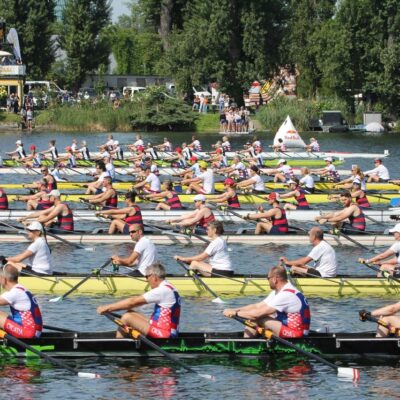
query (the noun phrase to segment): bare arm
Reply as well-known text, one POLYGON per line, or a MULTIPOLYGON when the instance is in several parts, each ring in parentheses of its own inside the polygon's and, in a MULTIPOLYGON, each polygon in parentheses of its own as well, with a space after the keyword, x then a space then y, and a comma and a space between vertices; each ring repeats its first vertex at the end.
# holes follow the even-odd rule
POLYGON ((133 308, 141 306, 147 303, 144 297, 142 296, 135 296, 130 298, 119 301, 118 302, 106 305, 100 306, 96 309, 99 314, 105 314, 103 313, 122 310, 129 310, 133 308))
POLYGON ((397 303, 380 308, 375 310, 371 312, 371 315, 376 316, 385 316, 392 315, 400 311, 400 302, 398 303, 397 303))
POLYGON ((178 262, 179 260, 184 262, 189 263, 193 261, 203 261, 210 257, 209 256, 206 252, 203 252, 195 256, 189 257, 176 256, 174 257, 178 262))
POLYGON ((112 256, 112 258, 113 262, 119 265, 128 266, 130 266, 134 264, 136 260, 140 257, 140 254, 138 253, 139 252, 133 251, 130 255, 126 257, 112 256))
POLYGON ((287 193, 281 194, 279 194, 279 198, 282 199, 294 197, 294 196, 299 195, 299 192, 296 190, 292 191, 291 191, 287 193))
POLYGON ((45 223, 57 217, 62 211, 63 204, 60 204, 55 207, 51 209, 49 210, 51 210, 48 214, 40 216, 38 219, 38 222, 45 223))
POLYGON ((9 261, 16 262, 20 262, 26 259, 27 258, 31 257, 33 254, 34 253, 29 250, 25 250, 24 252, 17 255, 11 257, 7 257, 8 262, 9 261))
POLYGON ((270 315, 275 313, 276 311, 275 309, 269 306, 263 301, 255 304, 249 304, 249 305, 233 309, 224 310, 224 315, 230 317, 237 314, 242 317, 254 320, 262 317, 270 315))
POLYGON ((291 266, 300 265, 304 265, 313 260, 311 257, 307 256, 293 260, 289 260, 285 257, 281 257, 280 260, 284 262, 287 265, 291 266))

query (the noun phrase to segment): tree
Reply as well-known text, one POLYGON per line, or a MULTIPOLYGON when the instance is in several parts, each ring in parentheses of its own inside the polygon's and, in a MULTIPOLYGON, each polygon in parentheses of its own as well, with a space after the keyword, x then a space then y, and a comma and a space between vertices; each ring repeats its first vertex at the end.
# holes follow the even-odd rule
POLYGON ((8 29, 14 27, 18 32, 23 63, 27 66, 27 74, 30 79, 43 79, 51 69, 51 65, 54 60, 54 45, 52 37, 52 24, 55 19, 54 12, 55 4, 54 0, 26 0, 22 2, 18 0, 2 0, 0 3, 0 17, 3 17, 6 21, 8 29))
POLYGON ((75 0, 67 0, 63 9, 61 33, 58 39, 60 47, 65 51, 67 56, 66 67, 67 80, 70 86, 75 90, 79 88, 85 79, 86 75, 97 70, 103 65, 108 65, 108 59, 110 52, 110 45, 104 33, 106 28, 110 23, 110 16, 111 10, 109 0, 89 0, 85 1, 75 0))

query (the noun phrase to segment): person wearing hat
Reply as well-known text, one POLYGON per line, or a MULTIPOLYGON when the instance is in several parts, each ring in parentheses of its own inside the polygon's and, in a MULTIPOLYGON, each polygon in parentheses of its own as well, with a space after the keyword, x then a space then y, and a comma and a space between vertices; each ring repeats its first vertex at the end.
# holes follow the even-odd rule
POLYGON ((374 160, 375 168, 371 170, 365 171, 365 176, 368 176, 368 182, 388 182, 390 179, 390 175, 388 169, 382 164, 382 160, 378 158, 374 160))
POLYGON ((285 182, 289 187, 289 192, 281 194, 280 193, 278 198, 281 200, 283 199, 294 198, 297 204, 286 203, 284 207, 285 210, 306 210, 310 209, 310 207, 305 195, 306 195, 306 191, 299 186, 299 181, 295 178, 285 182))
POLYGON ((336 183, 340 181, 340 177, 333 162, 333 161, 332 157, 327 157, 323 160, 326 162, 326 167, 318 169, 313 169, 309 171, 313 174, 320 175, 320 177, 326 178, 330 181, 336 183))
POLYGON ((29 149, 30 149, 31 153, 24 157, 21 161, 25 167, 30 168, 40 168, 41 166, 41 156, 40 154, 36 152, 36 147, 35 145, 31 145, 29 149))
POLYGON ((190 269, 197 271, 202 275, 207 277, 215 275, 213 276, 233 276, 234 273, 226 242, 221 236, 224 232, 223 223, 220 221, 213 221, 208 224, 207 229, 207 235, 210 240, 210 242, 205 250, 199 254, 190 257, 186 257, 175 255, 174 259, 190 265, 190 269))
POLYGON ((305 146, 305 150, 308 152, 320 152, 320 146, 316 138, 312 137, 311 139, 310 137, 310 144, 305 146))
POLYGON ((77 166, 75 154, 72 147, 71 146, 67 146, 65 149, 67 153, 63 156, 59 156, 57 159, 57 161, 61 163, 65 163, 68 168, 76 168, 77 166))
POLYGON ((234 208, 237 209, 241 208, 238 196, 235 190, 236 183, 235 182, 232 178, 226 178, 224 181, 225 192, 219 195, 215 196, 212 197, 212 201, 217 202, 219 206, 220 205, 226 205, 230 208, 234 208))
POLYGON ((261 177, 259 168, 254 165, 249 168, 250 173, 250 177, 249 178, 244 180, 237 183, 237 188, 240 189, 246 190, 250 190, 254 193, 266 194, 265 193, 265 187, 264 182, 261 177))
POLYGON ((191 194, 193 191, 197 193, 204 194, 213 194, 215 190, 214 185, 214 172, 210 167, 209 169, 206 161, 202 160, 203 161, 199 161, 200 173, 199 175, 193 178, 187 179, 182 180, 182 185, 188 185, 186 192, 186 194, 191 194))
POLYGON ((216 168, 217 169, 222 168, 226 168, 228 165, 227 159, 222 147, 218 147, 214 152, 210 152, 211 158, 207 161, 211 164, 212 168, 216 168))
MULTIPOLYGON (((375 264, 380 266, 380 271, 384 272, 384 271, 388 272, 393 276, 400 277, 400 222, 391 229, 389 229, 389 232, 394 235, 395 242, 390 248, 383 252, 378 254, 373 257, 369 259, 365 259, 361 258, 359 260, 360 263, 375 264)), ((384 276, 382 273, 378 273, 378 277, 384 276)))
POLYGON ((87 189, 86 194, 101 194, 102 192, 103 185, 103 181, 105 177, 110 176, 106 168, 104 161, 100 160, 98 162, 97 160, 95 167, 96 167, 96 171, 94 175, 95 181, 87 184, 87 189))
POLYGON ((295 275, 317 277, 336 277, 337 271, 336 254, 332 246, 324 240, 324 231, 319 227, 312 227, 308 233, 310 242, 312 244, 313 248, 307 256, 292 260, 290 260, 285 257, 280 257, 280 261, 284 263, 287 266, 291 267, 290 272, 295 275), (313 261, 314 265, 310 268, 307 264, 313 261))
POLYGON ((112 179, 109 175, 103 179, 103 192, 99 194, 90 196, 87 200, 88 203, 101 206, 104 210, 113 209, 117 208, 118 204, 118 193, 114 188, 112 184, 112 179))
POLYGON ((10 257, 6 257, 8 264, 18 269, 18 271, 25 269, 37 274, 46 275, 52 275, 53 264, 50 250, 44 235, 44 230, 42 224, 35 220, 26 227, 28 239, 32 242, 24 252, 10 257), (22 262, 26 260, 26 264, 22 262))
POLYGON ((0 273, 0 284, 1 288, 6 290, 0 296, 0 306, 10 306, 10 315, 0 310, 0 328, 10 335, 20 339, 27 339, 40 337, 42 331, 43 323, 40 309, 35 298, 25 287, 18 283, 18 279, 20 274, 18 269, 9 263, 1 268, 0 273))
POLYGON ((17 146, 15 150, 11 152, 6 152, 5 154, 9 156, 14 160, 21 160, 27 157, 24 149, 23 144, 21 140, 17 140, 16 143, 17 146))
POLYGON ((134 185, 133 188, 136 191, 141 189, 142 190, 146 193, 160 193, 161 191, 161 183, 159 178, 155 173, 151 171, 151 167, 144 167, 143 170, 145 175, 145 179, 142 181, 134 185))
POLYGON ((266 170, 266 174, 269 175, 274 175, 274 182, 286 182, 289 180, 294 178, 294 175, 293 170, 287 163, 285 159, 279 159, 277 163, 278 167, 278 168, 274 169, 270 169, 266 170))
POLYGON ((343 191, 340 195, 339 199, 343 206, 343 210, 336 212, 329 213, 318 216, 314 219, 320 224, 331 223, 334 227, 339 229, 345 232, 351 233, 364 232, 366 227, 366 221, 365 216, 361 208, 356 204, 352 202, 352 197, 351 193, 347 191, 343 191))
POLYGON ((277 193, 273 192, 268 195, 268 203, 273 207, 269 210, 251 214, 250 212, 244 219, 250 220, 254 220, 261 221, 256 224, 255 234, 259 235, 261 234, 282 235, 287 234, 289 230, 289 226, 285 211, 280 205, 278 198, 277 193))
POLYGON ((194 197, 194 201, 196 210, 193 212, 182 216, 177 218, 171 219, 166 221, 167 223, 176 225, 178 224, 182 227, 194 227, 197 233, 204 234, 206 231, 209 223, 215 220, 215 217, 212 211, 206 203, 206 198, 203 194, 199 194, 194 197))
POLYGON ((49 194, 49 198, 54 204, 53 206, 47 209, 39 211, 34 212, 30 214, 25 217, 21 218, 22 221, 28 220, 35 219, 46 226, 53 227, 53 226, 57 228, 57 230, 70 231, 74 231, 74 222, 73 215, 72 211, 67 204, 63 203, 60 198, 62 196, 58 190, 52 190, 49 194))
MULTIPOLYGON (((137 146, 136 148, 135 146, 136 152, 137 153, 133 153, 129 159, 128 157, 128 160, 133 162, 135 167, 137 168, 141 168, 143 165, 146 158, 148 157, 145 150, 144 146, 137 146)), ((151 157, 149 155, 150 159, 151 161, 151 157)))
MULTIPOLYGON (((177 147, 173 153, 172 152, 170 156, 164 158, 165 163, 166 162, 170 162, 171 163, 171 167, 180 168, 186 169, 188 166, 187 161, 184 155, 183 154, 182 149, 181 147, 177 147)), ((182 175, 181 173, 182 177, 184 174, 182 175)))
POLYGON ((183 209, 181 202, 178 195, 174 190, 172 181, 164 181, 163 186, 163 191, 159 193, 155 193, 144 195, 145 199, 154 200, 164 199, 164 201, 159 201, 156 207, 156 210, 163 210, 167 211, 172 210, 179 210, 183 209))
MULTIPOLYGON (((27 201, 26 209, 30 211, 35 210, 44 210, 50 208, 54 203, 50 200, 49 196, 49 192, 47 189, 47 180, 43 179, 40 183, 39 187, 37 192, 31 195, 17 195, 16 200, 19 201, 27 201)), ((20 220, 21 221, 25 220, 23 216, 20 220)))

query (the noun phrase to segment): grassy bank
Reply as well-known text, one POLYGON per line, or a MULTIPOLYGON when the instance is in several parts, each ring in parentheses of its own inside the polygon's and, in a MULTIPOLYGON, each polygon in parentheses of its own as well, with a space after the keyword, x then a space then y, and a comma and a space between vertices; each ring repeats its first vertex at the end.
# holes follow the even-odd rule
POLYGON ((21 120, 21 119, 20 115, 12 113, 9 113, 4 111, 0 111, 0 123, 6 124, 17 123, 21 120))

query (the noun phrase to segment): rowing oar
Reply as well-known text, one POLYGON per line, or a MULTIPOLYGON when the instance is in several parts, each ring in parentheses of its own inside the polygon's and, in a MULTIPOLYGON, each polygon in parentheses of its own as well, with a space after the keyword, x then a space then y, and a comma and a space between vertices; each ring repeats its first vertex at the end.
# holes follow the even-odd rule
POLYGON ((245 325, 255 330, 262 337, 266 340, 270 340, 273 339, 303 355, 309 358, 313 359, 322 363, 328 366, 333 369, 337 372, 337 376, 341 378, 351 378, 355 381, 358 381, 360 378, 360 373, 358 369, 354 368, 339 367, 316 354, 306 351, 287 340, 280 337, 276 335, 271 331, 263 328, 259 326, 254 322, 238 316, 233 316, 232 318, 245 325))
POLYGON ((104 315, 110 320, 116 324, 125 336, 144 342, 148 346, 152 348, 167 358, 172 362, 180 366, 190 373, 194 373, 203 378, 211 380, 215 380, 214 376, 206 374, 201 374, 196 371, 192 368, 188 366, 184 363, 177 357, 167 352, 149 339, 144 335, 138 331, 127 325, 118 317, 113 313, 105 313, 104 315))
POLYGON ((374 271, 378 273, 382 274, 383 277, 388 279, 391 280, 395 281, 395 282, 400 284, 400 279, 396 278, 393 276, 387 271, 383 271, 379 268, 372 265, 373 264, 368 263, 363 259, 361 258, 358 260, 360 264, 364 265, 374 271))
POLYGON ((376 250, 368 248, 368 247, 357 241, 341 231, 340 229, 333 229, 334 235, 341 236, 342 236, 347 240, 353 243, 357 246, 367 251, 376 253, 376 250))
POLYGON ((180 261, 181 260, 176 260, 178 264, 182 266, 188 274, 190 276, 195 280, 199 282, 214 298, 212 302, 221 304, 225 302, 207 285, 199 276, 194 270, 192 270, 185 265, 184 262, 180 261))
POLYGON ((383 327, 387 329, 390 335, 392 335, 398 337, 400 336, 400 328, 395 327, 390 324, 382 319, 373 316, 370 314, 372 313, 365 310, 360 310, 359 313, 360 320, 363 322, 367 321, 374 322, 383 327))
POLYGON ((55 298, 49 299, 49 302, 56 302, 61 301, 63 300, 82 285, 93 276, 98 275, 100 271, 107 267, 112 261, 111 257, 101 266, 97 269, 95 270, 95 275, 93 270, 92 270, 90 274, 89 274, 81 280, 75 285, 65 293, 61 296, 55 298))
POLYGON ((98 378, 102 377, 99 374, 86 372, 82 372, 53 357, 52 357, 45 353, 38 350, 34 347, 29 345, 0 329, 0 338, 4 339, 17 345, 18 346, 30 351, 31 352, 48 361, 55 365, 59 366, 67 370, 73 374, 79 377, 88 378, 98 378))
POLYGON ((46 235, 47 235, 56 239, 63 243, 75 248, 83 250, 92 252, 95 251, 95 247, 85 247, 81 245, 67 240, 57 235, 46 230, 46 235))

